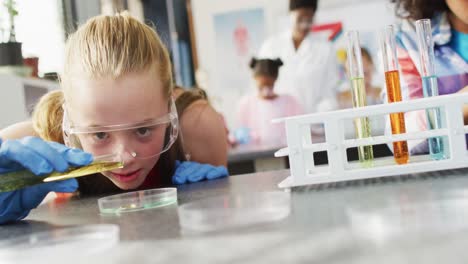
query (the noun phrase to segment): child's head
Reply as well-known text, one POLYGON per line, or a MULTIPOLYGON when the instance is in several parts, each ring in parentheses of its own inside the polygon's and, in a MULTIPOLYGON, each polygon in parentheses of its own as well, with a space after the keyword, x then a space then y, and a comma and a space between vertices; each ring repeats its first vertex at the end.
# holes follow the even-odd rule
POLYGON ((63 126, 65 138, 71 145, 80 147, 96 156, 116 153, 122 155, 125 164, 124 168, 103 174, 121 189, 134 189, 141 185, 159 159, 160 154, 171 146, 177 136, 177 120, 171 107, 172 79, 169 55, 155 31, 150 27, 124 13, 111 16, 99 16, 91 19, 70 36, 66 46, 65 65, 61 80, 64 97, 64 106, 65 114, 63 126))
POLYGON ((432 1, 424 0, 391 0, 391 2, 395 3, 395 12, 398 17, 410 19, 415 21, 421 19, 429 18, 432 19, 438 14, 443 13, 447 13, 448 21, 453 29, 460 32, 465 32, 468 25, 468 5, 468 1, 464 0, 430 0, 432 1))
POLYGON ((257 88, 261 97, 267 99, 273 95, 274 95, 273 90, 274 85, 278 77, 279 72, 279 68, 283 65, 282 61, 279 59, 260 59, 252 58, 250 62, 250 68, 252 69, 257 88))

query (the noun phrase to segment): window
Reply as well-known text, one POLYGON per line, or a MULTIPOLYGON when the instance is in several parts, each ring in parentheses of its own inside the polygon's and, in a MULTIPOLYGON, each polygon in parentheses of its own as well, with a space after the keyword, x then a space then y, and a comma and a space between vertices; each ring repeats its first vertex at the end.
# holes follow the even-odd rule
MULTIPOLYGON (((41 75, 47 72, 60 72, 63 66, 64 48, 65 38, 62 15, 62 5, 60 0, 37 0, 33 1, 27 0, 16 0, 16 7, 19 14, 15 19, 16 37, 17 41, 23 43, 22 48, 23 57, 30 57, 34 56, 39 57, 39 74, 41 75)), ((9 32, 9 24, 7 11, 2 2, 0 10, 0 28, 4 30, 0 32, 0 39, 3 43, 8 40, 9 32)))

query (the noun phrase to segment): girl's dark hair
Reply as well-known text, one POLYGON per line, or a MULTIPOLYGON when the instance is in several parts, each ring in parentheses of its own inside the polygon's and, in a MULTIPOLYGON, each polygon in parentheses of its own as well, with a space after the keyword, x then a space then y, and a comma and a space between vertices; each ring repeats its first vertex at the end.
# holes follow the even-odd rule
POLYGON ((283 65, 283 63, 280 58, 274 59, 258 59, 254 57, 250 61, 249 65, 252 70, 254 74, 254 76, 258 76, 261 75, 276 78, 278 77, 279 68, 283 65))
POLYGON ((395 12, 398 17, 408 19, 416 20, 426 18, 431 19, 436 13, 441 12, 448 11, 449 9, 445 1, 446 0, 390 0, 391 2, 396 4, 395 12))

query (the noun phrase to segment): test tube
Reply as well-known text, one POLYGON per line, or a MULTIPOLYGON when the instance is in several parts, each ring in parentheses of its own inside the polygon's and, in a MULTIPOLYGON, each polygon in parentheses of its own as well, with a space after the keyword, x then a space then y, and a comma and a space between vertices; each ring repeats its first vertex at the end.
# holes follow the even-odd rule
MULTIPOLYGON (((424 97, 431 97, 439 95, 437 79, 434 61, 434 45, 432 36, 431 23, 429 19, 422 19, 417 21, 416 22, 416 29, 418 44, 420 63, 420 72, 422 81, 422 85, 424 97)), ((434 137, 428 139, 429 150, 431 158, 435 160, 438 160, 446 158, 444 142, 442 137, 434 137)), ((426 109, 426 116, 428 129, 439 129, 443 127, 441 114, 439 108, 434 108, 430 109, 426 109)))
MULTIPOLYGON (((398 66, 398 62, 395 37, 395 31, 393 26, 390 25, 380 31, 380 43, 384 67, 388 103, 392 103, 402 101, 402 98, 400 82, 398 66)), ((393 146, 394 158, 397 164, 406 164, 409 158, 407 141, 400 141, 396 142, 393 142, 393 146)), ((401 113, 394 113, 390 114, 392 134, 400 134, 406 132, 404 113, 400 112, 401 113)))
MULTIPOLYGON (((353 107, 362 107, 366 106, 366 94, 363 70, 361 50, 359 38, 359 33, 356 31, 349 31, 347 34, 347 56, 349 75, 351 86, 353 107)), ((366 138, 371 136, 371 132, 370 123, 368 117, 355 118, 354 122, 355 130, 357 138, 366 138)), ((366 146, 358 146, 358 154, 360 163, 365 166, 371 166, 373 158, 373 147, 370 145, 366 146)))

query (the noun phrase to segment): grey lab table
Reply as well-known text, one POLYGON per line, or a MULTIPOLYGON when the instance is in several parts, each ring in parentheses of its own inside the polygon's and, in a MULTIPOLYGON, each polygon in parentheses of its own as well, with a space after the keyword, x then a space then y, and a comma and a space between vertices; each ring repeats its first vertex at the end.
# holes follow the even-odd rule
MULTIPOLYGON (((466 263, 468 254, 468 169, 462 169, 366 180, 294 188, 290 191, 291 199, 289 216, 277 222, 206 233, 187 233, 180 227, 177 205, 108 217, 99 215, 96 197, 74 199, 62 204, 48 203, 34 210, 26 220, 13 224, 0 226, 0 238, 5 239, 38 231, 55 230, 68 226, 103 223, 112 223, 120 226, 121 242, 111 254, 95 256, 85 263, 466 263)), ((272 191, 280 191, 276 185, 290 173, 283 170, 248 175, 234 176, 224 179, 185 185, 178 188, 178 205, 220 195, 272 191)), ((74 263, 72 256, 63 263, 74 263)))
POLYGON ((243 174, 257 172, 276 170, 287 168, 287 158, 275 158, 274 153, 285 146, 280 146, 261 144, 247 144, 245 145, 240 145, 230 148, 228 152, 228 168, 231 174, 243 174))

